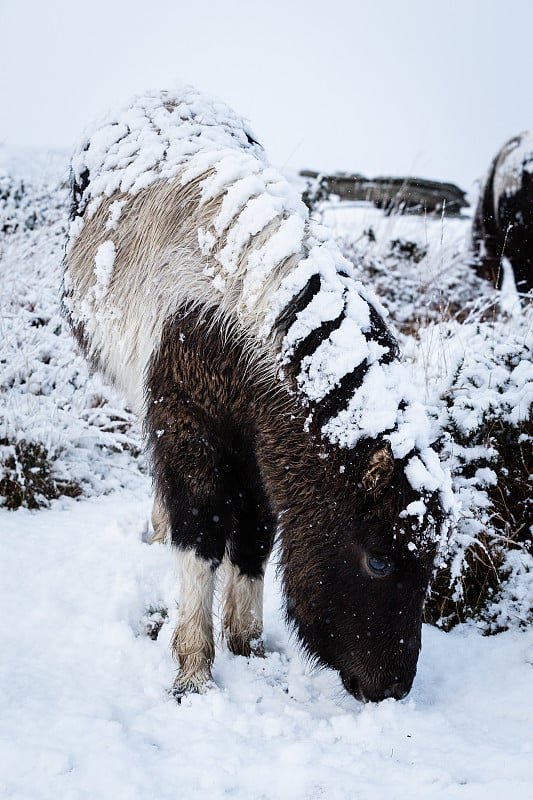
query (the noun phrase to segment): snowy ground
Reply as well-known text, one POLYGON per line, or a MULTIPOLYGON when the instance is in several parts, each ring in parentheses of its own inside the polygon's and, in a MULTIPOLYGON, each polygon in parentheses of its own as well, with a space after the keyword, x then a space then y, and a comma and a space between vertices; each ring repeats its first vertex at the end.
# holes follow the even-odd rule
MULTIPOLYGON (((5 382, 13 391, 2 436, 23 425, 24 436, 47 431, 47 444, 60 471, 74 475, 84 489, 84 499, 59 499, 40 512, 0 510, 0 606, 2 610, 0 676, 0 797, 18 800, 182 799, 231 797, 240 800, 345 800, 381 798, 492 800, 504 794, 516 800, 533 798, 533 630, 513 631, 485 638, 472 622, 446 633, 425 625, 418 674, 411 693, 404 701, 363 705, 346 695, 335 672, 310 670, 284 626, 274 564, 267 575, 265 619, 266 659, 234 658, 219 641, 213 675, 218 688, 177 705, 168 694, 175 670, 168 647, 176 614, 177 588, 171 555, 164 545, 149 545, 150 480, 140 472, 127 414, 112 394, 87 375, 67 336, 57 332, 56 285, 45 272, 57 269, 63 234, 62 223, 54 217, 45 232, 35 231, 27 240, 12 238, 3 254, 3 269, 20 264, 21 274, 8 273, 2 313, 5 382), (147 635, 166 608, 168 612, 156 640, 147 635), (37 347, 51 352, 52 358, 34 359, 37 347), (19 313, 28 324, 16 327, 19 313)), ((453 221, 442 232, 427 237, 449 263, 465 234, 465 222, 453 221)), ((356 219, 360 228, 396 225, 370 209, 356 219)), ((353 231, 354 215, 330 212, 338 231, 353 231)), ((418 228, 427 223, 414 217, 401 229, 418 228)), ((435 302, 428 294, 427 314, 438 307, 439 286, 435 302)))
POLYGON ((531 798, 533 783, 533 631, 482 638, 471 625, 447 634, 425 625, 417 680, 408 699, 364 706, 346 695, 334 672, 310 672, 289 638, 281 620, 279 591, 272 569, 266 586, 266 658, 247 661, 219 648, 213 675, 219 688, 204 696, 192 697, 179 706, 167 694, 175 670, 168 649, 175 611, 176 588, 171 557, 164 546, 144 543, 150 503, 148 482, 141 493, 121 492, 97 499, 57 501, 51 510, 0 512, 3 609, 0 744, 0 796, 20 800, 102 798, 291 798, 447 798, 500 798, 503 792, 514 800, 531 798), (170 616, 155 642, 146 635, 147 611, 167 606, 170 616))

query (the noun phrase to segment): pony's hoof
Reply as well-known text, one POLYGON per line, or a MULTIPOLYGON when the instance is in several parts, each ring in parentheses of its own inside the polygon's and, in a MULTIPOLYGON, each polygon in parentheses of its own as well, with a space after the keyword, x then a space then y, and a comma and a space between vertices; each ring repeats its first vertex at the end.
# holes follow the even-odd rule
POLYGON ((212 679, 210 673, 204 673, 193 676, 183 676, 178 673, 175 680, 172 688, 169 693, 171 694, 178 704, 181 704, 183 698, 189 695, 196 694, 204 694, 216 688, 216 685, 212 679))
POLYGON ((236 635, 230 635, 226 637, 228 650, 235 655, 247 657, 254 656, 264 658, 265 656, 265 650, 263 641, 260 636, 253 639, 246 638, 236 635))

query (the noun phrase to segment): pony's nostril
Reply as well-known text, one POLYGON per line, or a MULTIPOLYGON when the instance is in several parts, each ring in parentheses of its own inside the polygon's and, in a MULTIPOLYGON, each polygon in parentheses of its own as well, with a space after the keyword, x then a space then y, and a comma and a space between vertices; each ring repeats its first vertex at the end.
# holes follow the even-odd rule
POLYGON ((405 684, 397 682, 388 687, 383 690, 383 698, 393 698, 399 700, 406 696, 409 692, 409 688, 405 684))
POLYGON ((365 697, 360 688, 358 680, 354 678, 347 676, 341 676, 344 685, 347 691, 351 694, 358 700, 362 702, 367 702, 365 697))

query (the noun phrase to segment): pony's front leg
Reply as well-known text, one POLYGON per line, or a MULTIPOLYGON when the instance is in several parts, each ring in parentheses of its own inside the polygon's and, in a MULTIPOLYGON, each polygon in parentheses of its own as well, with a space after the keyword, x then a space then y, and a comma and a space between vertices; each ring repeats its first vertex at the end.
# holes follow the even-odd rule
POLYGON ((216 570, 222 562, 228 536, 232 528, 232 514, 223 479, 223 455, 217 438, 207 427, 196 422, 188 406, 188 419, 167 401, 166 408, 180 424, 165 423, 167 434, 156 438, 152 445, 156 499, 154 506, 154 529, 157 537, 169 538, 176 554, 179 582, 179 609, 177 626, 172 638, 171 647, 179 666, 173 689, 174 694, 179 697, 185 693, 202 691, 210 681, 214 652, 212 609, 216 570))
MULTIPOLYGON (((192 547, 183 547, 178 545, 174 547, 179 585, 179 619, 171 641, 172 652, 179 665, 179 671, 174 683, 173 692, 178 697, 189 692, 200 692, 211 679, 211 665, 214 659, 214 650, 212 612, 215 576, 218 561, 203 557, 192 547)), ((156 494, 152 512, 152 523, 154 531, 152 543, 159 542, 167 543, 171 541, 171 527, 168 514, 163 503, 156 494)))
POLYGON ((171 646, 174 655, 179 664, 179 670, 174 683, 173 692, 177 697, 189 692, 201 692, 211 680, 211 666, 213 662, 215 651, 214 647, 212 610, 216 565, 199 555, 192 549, 183 549, 178 547, 176 551, 178 574, 180 584, 179 599, 179 619, 172 638, 171 646))

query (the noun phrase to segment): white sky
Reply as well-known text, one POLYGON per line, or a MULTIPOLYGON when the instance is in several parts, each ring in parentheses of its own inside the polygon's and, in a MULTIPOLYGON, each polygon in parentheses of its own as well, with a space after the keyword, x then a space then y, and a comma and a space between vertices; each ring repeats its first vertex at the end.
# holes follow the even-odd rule
POLYGON ((496 151, 509 136, 533 126, 531 92, 533 81, 533 2, 529 0, 347 0, 173 0, 0 0, 0 142, 9 146, 71 147, 85 126, 108 108, 147 88, 172 86, 176 82, 191 83, 225 100, 248 119, 274 164, 280 167, 353 170, 369 174, 414 174, 458 182, 466 190, 484 173, 496 151))

